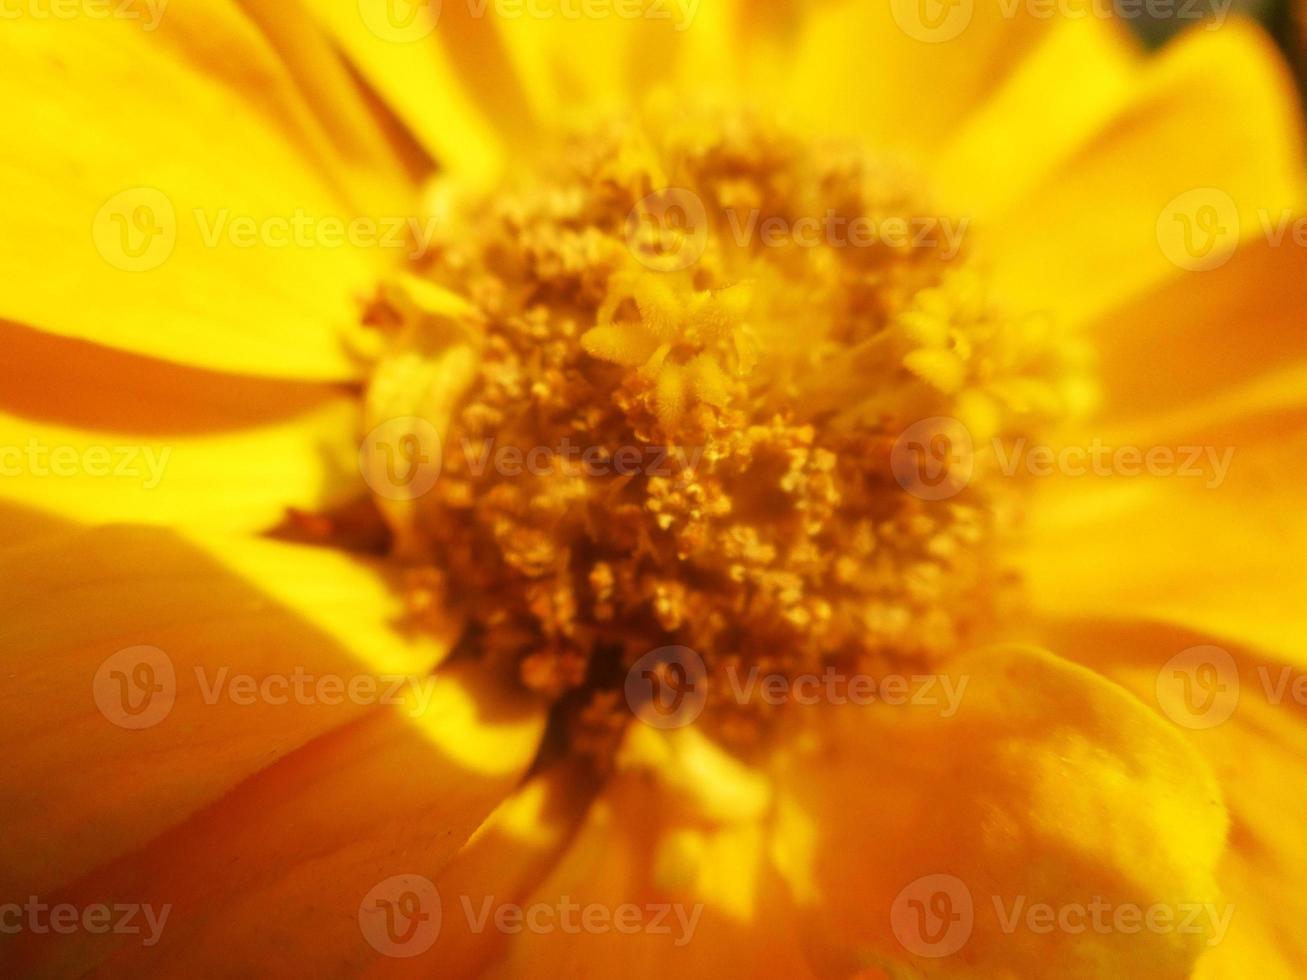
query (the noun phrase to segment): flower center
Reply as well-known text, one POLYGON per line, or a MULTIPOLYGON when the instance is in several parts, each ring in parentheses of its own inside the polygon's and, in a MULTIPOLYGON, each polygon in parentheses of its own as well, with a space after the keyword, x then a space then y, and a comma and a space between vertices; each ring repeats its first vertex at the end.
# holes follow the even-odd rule
MULTIPOLYGON (((560 148, 549 161, 489 194, 461 195, 438 183, 430 196, 446 230, 399 285, 384 291, 371 319, 393 325, 392 350, 379 366, 369 396, 370 425, 400 416, 430 421, 440 436, 440 475, 414 499, 382 501, 402 554, 467 619, 462 652, 499 664, 554 705, 554 747, 606 759, 630 714, 628 673, 658 649, 688 648, 702 665, 708 706, 701 723, 742 752, 766 739, 782 706, 739 697, 746 674, 866 673, 927 668, 963 648, 992 615, 1006 579, 998 546, 1011 515, 1010 482, 993 468, 989 446, 1061 412, 1072 380, 1068 353, 1039 318, 1017 318, 990 303, 968 253, 965 220, 935 211, 907 175, 850 144, 814 144, 744 115, 651 113, 641 124, 616 123, 560 148)), ((671 665, 654 656, 652 674, 672 685, 671 665)))

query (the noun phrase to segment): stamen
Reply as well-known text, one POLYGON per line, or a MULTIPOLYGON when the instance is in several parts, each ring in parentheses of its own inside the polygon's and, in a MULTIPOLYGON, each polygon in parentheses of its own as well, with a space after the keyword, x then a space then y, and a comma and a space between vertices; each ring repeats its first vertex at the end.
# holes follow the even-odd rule
MULTIPOLYGON (((702 717, 714 735, 741 752, 765 740, 781 707, 735 704, 727 671, 799 672, 901 670, 937 662, 960 649, 992 609, 1005 577, 994 545, 1003 533, 1010 483, 994 473, 981 441, 1018 432, 1063 410, 1074 386, 1073 358, 1038 318, 1018 318, 992 305, 964 247, 943 248, 884 234, 870 242, 831 241, 832 227, 888 228, 940 221, 907 178, 853 146, 814 146, 743 116, 724 116, 700 130, 674 117, 590 134, 494 197, 461 200, 439 195, 461 232, 438 242, 415 271, 444 305, 454 293, 483 319, 478 360, 443 434, 443 471, 431 491, 401 516, 407 538, 421 537, 432 570, 470 626, 463 642, 469 653, 511 666, 523 685, 555 703, 555 748, 608 761, 629 715, 621 698, 626 670, 648 651, 675 644, 696 650, 707 666, 708 708, 702 717), (970 482, 944 497, 911 493, 895 475, 891 451, 905 427, 927 418, 953 419, 972 434, 970 482), (651 261, 636 217, 671 181, 703 211, 702 253, 685 266, 651 261), (824 225, 826 241, 767 240, 762 229, 811 227, 824 225)), ((395 373, 384 361, 373 384, 396 385, 395 373)))

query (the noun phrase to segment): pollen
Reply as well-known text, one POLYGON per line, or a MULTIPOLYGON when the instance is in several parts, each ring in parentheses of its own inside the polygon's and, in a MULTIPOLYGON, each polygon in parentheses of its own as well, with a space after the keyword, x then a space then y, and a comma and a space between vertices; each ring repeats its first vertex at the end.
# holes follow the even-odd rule
POLYGON ((965 241, 945 243, 938 229, 966 227, 964 216, 941 215, 920 181, 860 146, 809 141, 747 114, 715 113, 693 118, 653 110, 637 121, 613 122, 560 144, 492 192, 465 192, 440 179, 431 190, 445 228, 402 280, 383 289, 369 317, 392 341, 372 381, 372 425, 400 406, 437 407, 442 468, 429 490, 402 507, 383 507, 413 569, 413 603, 427 612, 437 592, 466 622, 460 652, 491 662, 554 706, 552 749, 610 761, 631 713, 622 696, 627 672, 645 653, 673 645, 691 648, 706 665, 707 706, 699 723, 742 754, 766 743, 787 706, 741 703, 731 675, 926 670, 960 651, 990 621, 1011 579, 1002 561, 1018 491, 995 465, 991 445, 1038 430, 1067 411, 1083 382, 1078 351, 1043 319, 1002 309, 987 295, 982 264, 965 241), (912 450, 925 462, 952 432, 940 460, 967 477, 943 488, 903 478, 903 434, 927 428, 912 450))

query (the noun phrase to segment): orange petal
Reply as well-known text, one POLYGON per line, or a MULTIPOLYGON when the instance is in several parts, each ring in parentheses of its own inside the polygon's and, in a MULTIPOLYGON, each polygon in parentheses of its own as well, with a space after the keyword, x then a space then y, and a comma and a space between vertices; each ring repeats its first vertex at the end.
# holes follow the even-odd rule
POLYGON ((1086 320, 1179 273, 1208 253, 1261 233, 1260 214, 1294 206, 1302 197, 1301 125, 1291 77, 1270 39, 1253 25, 1233 20, 1218 30, 1195 29, 1163 51, 1143 76, 1133 99, 1077 153, 1019 199, 1003 221, 987 222, 996 288, 1023 309, 1048 310, 1069 321, 1086 320))
POLYGON ((1285 775, 1299 770, 1307 753, 1307 688, 1301 669, 1278 663, 1274 657, 1177 627, 1160 624, 1076 621, 1047 626, 1043 634, 1069 656, 1120 682, 1178 726, 1213 768, 1228 803, 1232 824, 1230 845, 1217 871, 1218 880, 1235 910, 1224 941, 1205 952, 1195 976, 1206 980, 1241 975, 1296 976, 1307 957, 1307 941, 1301 928, 1307 905, 1299 886, 1307 872, 1307 852, 1295 821, 1284 819, 1307 808, 1307 790, 1302 781, 1285 775), (1215 677, 1229 691, 1211 699, 1197 672, 1205 662, 1218 669, 1215 677), (1185 701, 1179 669, 1192 678, 1191 698, 1185 701))
POLYGON ((1085 923, 1094 902, 1142 911, 1192 902, 1221 903, 1211 876, 1224 842, 1225 820, 1212 776, 1184 740, 1130 695, 1087 670, 1027 648, 994 648, 954 662, 947 674, 962 692, 951 716, 940 691, 897 707, 887 702, 828 708, 819 743, 783 755, 777 777, 780 794, 777 856, 808 915, 811 941, 825 961, 848 972, 868 965, 946 976, 1094 977, 1108 975, 1181 977, 1202 951, 1206 936, 1170 930, 1100 930, 1085 923), (1044 907, 1069 915, 1080 928, 1043 930, 1035 919, 1044 907))
POLYGON ((594 793, 593 780, 574 765, 565 764, 531 777, 490 815, 436 879, 442 909, 441 928, 432 947, 413 957, 385 957, 374 962, 368 976, 378 977, 480 976, 508 942, 510 936, 499 928, 485 927, 479 915, 488 895, 498 903, 521 903, 550 871, 570 841, 594 793))
POLYGON ((131 854, 89 875, 56 900, 87 903, 106 895, 133 895, 135 901, 171 910, 159 943, 146 946, 139 936, 115 934, 55 938, 28 936, 20 953, 49 973, 82 972, 94 966, 117 975, 150 976, 204 975, 216 962, 235 972, 272 976, 324 975, 342 970, 357 973, 365 964, 405 950, 407 942, 423 942, 430 919, 415 919, 414 929, 388 933, 383 911, 386 901, 402 901, 406 882, 433 878, 518 780, 535 753, 544 718, 539 706, 507 697, 496 681, 476 669, 456 668, 433 675, 425 691, 410 689, 402 702, 376 707, 353 724, 322 737, 246 780, 220 801, 131 854))
POLYGON ((38 537, 0 553, 0 579, 6 586, 0 637, 7 652, 3 683, 6 704, 0 735, 9 747, 0 766, 0 809, 6 814, 0 894, 42 893, 97 864, 129 851, 216 799, 238 782, 313 738, 362 715, 379 699, 381 684, 423 677, 448 649, 448 639, 425 633, 405 637, 395 629, 405 610, 397 592, 374 564, 325 549, 253 541, 190 539, 161 530, 119 527, 38 537))
MULTIPOLYGON (((528 895, 509 903, 489 902, 490 912, 511 925, 517 914, 540 928, 522 928, 509 936, 505 953, 484 975, 492 977, 617 976, 632 978, 754 976, 804 977, 811 975, 797 943, 785 891, 768 859, 765 825, 757 816, 735 820, 692 816, 684 807, 684 773, 632 767, 611 779, 554 869, 528 895)), ((485 908, 486 891, 479 887, 472 896, 474 911, 485 908)))
POLYGON ((1307 226, 1307 220, 1292 211, 1279 244, 1262 237, 1235 251, 1227 264, 1209 270, 1188 273, 1103 318, 1092 330, 1098 356, 1104 420, 1121 424, 1142 423, 1146 418, 1235 392, 1240 386, 1281 368, 1307 368, 1307 332, 1301 329, 1301 312, 1307 308, 1307 250, 1291 241, 1295 225, 1307 226))

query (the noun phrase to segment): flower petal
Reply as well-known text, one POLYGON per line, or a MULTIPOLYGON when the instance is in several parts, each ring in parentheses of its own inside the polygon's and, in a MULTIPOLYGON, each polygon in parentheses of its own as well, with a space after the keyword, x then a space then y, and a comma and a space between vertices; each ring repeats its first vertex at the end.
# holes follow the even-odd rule
MULTIPOLYGON (((1307 368, 1307 332, 1301 328, 1301 311, 1307 308, 1307 251, 1291 241, 1295 225, 1307 226, 1298 211, 1273 218, 1285 237, 1276 242, 1266 238, 1246 243, 1220 268, 1189 273, 1107 315, 1091 329, 1098 356, 1104 420, 1122 425, 1143 423, 1150 417, 1201 405, 1202 401, 1235 394, 1240 387, 1278 370, 1307 368)), ((1302 404, 1302 388, 1294 404, 1302 404)))
POLYGON ((376 90, 426 150, 444 167, 473 183, 484 183, 498 173, 505 159, 506 139, 475 100, 476 85, 464 84, 449 54, 440 46, 438 32, 443 9, 440 3, 427 4, 419 0, 362 0, 344 5, 336 0, 305 0, 306 5, 344 52, 361 75, 376 90))
POLYGON ((439 935, 429 949, 417 956, 377 960, 367 974, 372 977, 480 976, 508 942, 509 934, 478 919, 489 902, 492 915, 497 904, 520 904, 552 869, 574 835, 594 793, 593 780, 577 766, 566 763, 532 776, 488 817, 436 879, 443 911, 439 935))
MULTIPOLYGON (((1307 958, 1307 939, 1300 928, 1307 909, 1299 884, 1307 874, 1307 851, 1296 822, 1283 818, 1307 808, 1307 784, 1285 775, 1297 772, 1307 754, 1307 711, 1304 707, 1301 669, 1278 663, 1274 657, 1218 639, 1215 643, 1231 657, 1221 665, 1224 683, 1238 678, 1237 696, 1226 714, 1226 701, 1175 702, 1179 715, 1171 717, 1213 768, 1228 804, 1232 825, 1230 845, 1217 871, 1218 879, 1234 910, 1225 939, 1205 952, 1195 976, 1205 980, 1240 975, 1295 976, 1307 958)), ((1163 686, 1179 683, 1169 663, 1187 649, 1211 649, 1213 638, 1171 625, 1139 622, 1073 621, 1046 625, 1042 634, 1068 656, 1110 677, 1165 713, 1158 695, 1163 686)))
POLYGON ((1299 113, 1289 72, 1270 40, 1256 26, 1233 20, 1218 30, 1195 29, 1164 50, 1145 72, 1134 98, 1088 143, 1017 202, 1004 220, 986 223, 993 233, 986 241, 993 256, 995 287, 1023 309, 1048 310, 1072 323, 1088 319, 1181 272, 1187 256, 1181 252, 1183 221, 1204 221, 1209 207, 1216 224, 1191 230, 1193 255, 1261 233, 1260 213, 1277 214, 1301 200, 1303 165, 1299 113))
POLYGON ((217 541, 151 529, 118 527, 39 537, 0 553, 0 580, 6 585, 0 634, 6 654, 1 736, 8 747, 0 764, 0 807, 6 814, 0 893, 40 893, 135 847, 209 803, 243 779, 314 737, 365 714, 367 677, 425 675, 448 649, 447 638, 424 632, 408 638, 395 630, 404 605, 375 565, 327 550, 257 541, 217 541))
POLYGON ((1301 555, 1307 552, 1307 512, 1301 503, 1307 480, 1307 412, 1301 407, 1302 373, 1224 399, 1208 401, 1172 417, 1113 429, 1092 429, 1067 439, 1081 454, 1075 467, 1063 467, 1060 474, 1036 481, 1020 563, 1031 605, 1044 616, 1130 616, 1166 621, 1268 650, 1290 663, 1307 664, 1307 608, 1285 597, 1285 584, 1301 580, 1301 555), (1089 467, 1083 454, 1096 441, 1101 448, 1099 472, 1089 467), (1251 413, 1242 410, 1250 404, 1270 407, 1251 413))
MULTIPOLYGON (((466 664, 437 672, 426 686, 410 686, 398 701, 379 706, 349 726, 327 734, 245 781, 216 803, 134 853, 92 873, 57 900, 90 903, 94 896, 117 895, 172 910, 160 942, 147 947, 132 935, 79 935, 48 944, 33 936, 20 951, 51 973, 83 972, 94 966, 115 975, 150 976, 204 975, 217 962, 234 973, 281 976, 357 975, 365 965, 403 947, 404 938, 388 939, 383 922, 363 921, 376 902, 400 897, 387 890, 396 876, 434 877, 519 780, 535 754, 544 723, 541 706, 509 696, 498 679, 466 664)), ((445 915, 462 914, 450 903, 445 915)))
POLYGON ((954 3, 931 0, 846 0, 810 6, 805 14, 782 104, 824 134, 857 135, 881 151, 904 152, 923 164, 989 96, 1049 29, 1050 21, 1027 16, 1008 16, 1001 0, 954 3))
POLYGON ((0 143, 0 179, 8 191, 0 200, 0 262, 8 272, 0 318, 186 364, 255 375, 335 380, 356 377, 361 371, 350 345, 367 341, 358 322, 359 299, 399 250, 363 246, 356 206, 330 169, 312 161, 325 142, 265 38, 229 3, 213 1, 169 9, 153 33, 126 18, 13 19, 0 37, 0 69, 11 99, 0 143))
POLYGON ((356 467, 359 407, 349 393, 325 386, 223 375, 170 364, 0 323, 0 337, 10 355, 0 366, 0 497, 83 524, 123 522, 200 526, 215 530, 262 530, 281 523, 289 507, 319 511, 341 504, 364 489, 356 467))
POLYGON ((1202 949, 1202 936, 1147 930, 1134 932, 1093 929, 1028 928, 1024 910, 1045 905, 1058 910, 1106 902, 1112 908, 1218 901, 1211 875, 1224 842, 1225 819, 1211 775, 1185 741, 1126 692, 1088 671, 1028 648, 994 648, 957 661, 947 672, 962 693, 951 717, 939 694, 897 706, 886 702, 830 708, 820 742, 782 758, 777 778, 787 832, 777 834, 778 858, 809 918, 816 955, 848 971, 872 964, 940 976, 1096 977, 1106 975, 1183 977, 1202 949))
POLYGON ((1011 206, 1021 194, 1064 161, 1107 122, 1128 98, 1137 79, 1143 54, 1125 26, 1118 21, 1094 16, 1058 20, 1000 85, 950 137, 939 158, 932 163, 932 175, 943 200, 959 213, 981 222, 1011 206))
MULTIPOLYGON (((784 888, 768 859, 765 823, 757 817, 726 820, 692 816, 685 810, 684 784, 688 774, 633 767, 611 778, 555 868, 526 896, 518 900, 526 913, 556 924, 555 928, 522 931, 509 937, 503 957, 484 972, 487 977, 617 976, 636 978, 752 976, 811 976, 797 942, 784 888)), ((477 890, 473 907, 485 892, 477 890)))

